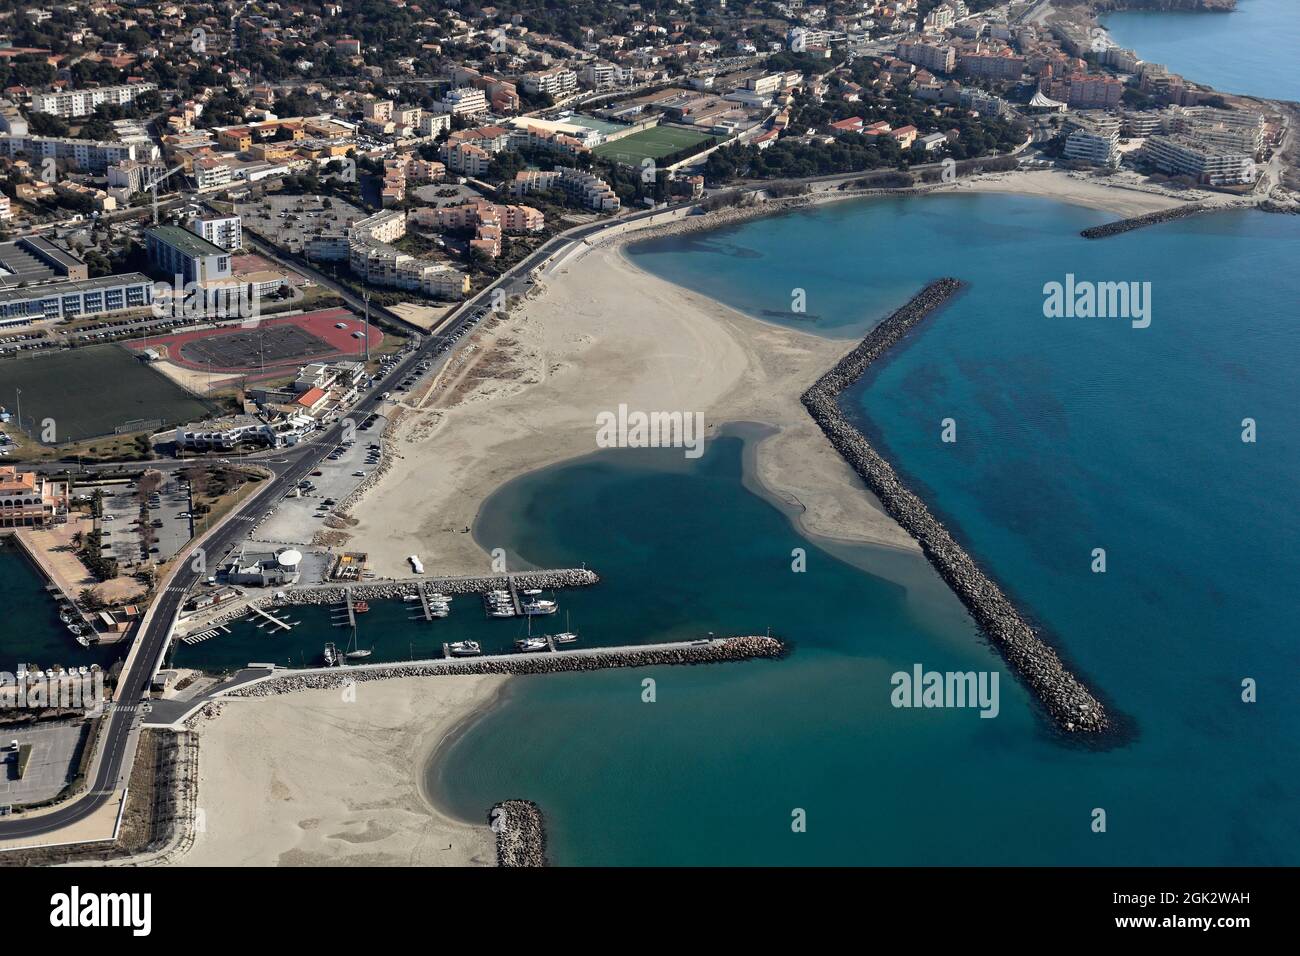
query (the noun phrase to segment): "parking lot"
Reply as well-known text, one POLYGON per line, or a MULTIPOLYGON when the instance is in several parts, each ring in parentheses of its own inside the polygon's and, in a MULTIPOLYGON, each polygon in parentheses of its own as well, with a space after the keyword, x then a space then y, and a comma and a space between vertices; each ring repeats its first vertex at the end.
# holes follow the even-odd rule
POLYGON ((341 502, 351 494, 378 465, 379 457, 380 435, 387 422, 386 416, 378 414, 367 428, 366 419, 360 420, 352 445, 338 444, 329 449, 329 454, 305 480, 305 485, 279 502, 272 513, 261 522, 247 540, 250 548, 272 550, 289 544, 305 552, 300 568, 303 584, 322 580, 330 559, 324 551, 310 549, 310 541, 318 531, 329 530, 325 520, 341 502))
MULTIPOLYGON (((149 517, 156 540, 147 557, 152 562, 166 561, 178 552, 189 541, 192 531, 192 519, 181 516, 189 514, 190 502, 187 484, 174 474, 168 473, 158 491, 148 498, 149 517)), ((121 566, 137 564, 146 558, 142 553, 137 521, 140 506, 136 484, 105 487, 104 515, 100 525, 108 534, 106 542, 121 566)))
POLYGON ((43 726, 38 729, 0 730, 0 747, 6 748, 0 753, 3 763, 0 767, 0 805, 28 804, 48 800, 56 796, 73 778, 88 728, 84 722, 43 726), (24 778, 17 779, 17 754, 8 747, 12 739, 33 747, 24 778))

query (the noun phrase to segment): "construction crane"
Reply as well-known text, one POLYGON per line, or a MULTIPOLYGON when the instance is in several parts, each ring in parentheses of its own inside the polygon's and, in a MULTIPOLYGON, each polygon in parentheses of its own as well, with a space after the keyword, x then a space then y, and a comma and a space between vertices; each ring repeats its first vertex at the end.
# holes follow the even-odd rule
POLYGON ((157 226, 159 222, 158 207, 158 188, 160 184, 173 175, 184 170, 184 165, 180 165, 159 176, 155 176, 145 188, 152 191, 152 203, 153 225, 157 226))

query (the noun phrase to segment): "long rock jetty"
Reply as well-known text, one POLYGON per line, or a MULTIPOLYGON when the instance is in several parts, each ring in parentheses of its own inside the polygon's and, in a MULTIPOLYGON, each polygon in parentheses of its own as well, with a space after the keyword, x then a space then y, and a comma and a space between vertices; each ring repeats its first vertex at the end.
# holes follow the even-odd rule
POLYGON ((546 839, 542 813, 536 804, 530 801, 514 799, 500 802, 492 808, 489 817, 491 827, 496 835, 497 851, 497 864, 501 867, 542 867, 546 865, 546 839))
POLYGON ((953 590, 1010 667, 1040 699, 1057 725, 1067 732, 1101 733, 1110 727, 1105 710, 1081 682, 1064 667, 1055 651, 1049 647, 929 510, 923 501, 902 483, 891 466, 847 419, 838 404, 839 393, 859 379, 866 369, 918 323, 962 288, 958 279, 946 278, 935 281, 873 329, 865 339, 802 395, 802 402, 836 449, 876 496, 889 514, 918 541, 927 559, 953 590))
POLYGON ((1198 203, 1190 203, 1179 206, 1083 229, 1079 234, 1088 239, 1098 239, 1116 235, 1147 226, 1181 219, 1208 211, 1209 207, 1198 203))
POLYGON ((573 672, 625 667, 716 663, 781 657, 787 649, 780 639, 764 636, 741 636, 669 643, 456 658, 277 671, 269 677, 241 685, 222 696, 232 697, 262 697, 301 690, 343 687, 349 683, 419 676, 436 676, 452 674, 501 674, 516 675, 573 672))

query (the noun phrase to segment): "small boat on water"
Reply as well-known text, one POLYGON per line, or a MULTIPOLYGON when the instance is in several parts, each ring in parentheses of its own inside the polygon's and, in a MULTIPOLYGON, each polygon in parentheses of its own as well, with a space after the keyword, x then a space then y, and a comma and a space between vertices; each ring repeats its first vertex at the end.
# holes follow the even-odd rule
POLYGON ((373 652, 371 649, 357 649, 346 652, 345 657, 348 659, 362 659, 370 657, 373 652))
POLYGON ((353 604, 353 609, 355 613, 364 613, 370 610, 369 604, 365 601, 358 601, 353 604))
POLYGON ((83 629, 82 625, 75 623, 68 623, 67 628, 74 636, 78 636, 82 634, 83 629))
POLYGON ((570 625, 569 614, 566 610, 566 630, 551 636, 551 641, 556 645, 564 645, 573 643, 578 640, 578 634, 569 630, 570 625))
POLYGON ((336 646, 333 642, 329 642, 324 645, 323 655, 326 666, 330 667, 337 666, 340 662, 340 656, 336 646))
POLYGON ((522 609, 524 614, 529 616, 548 615, 555 614, 558 610, 558 603, 552 600, 540 599, 533 599, 522 604, 522 609))
POLYGON ((459 641, 448 645, 450 652, 453 656, 472 656, 482 654, 480 643, 473 641, 459 641))
POLYGON ((546 639, 539 637, 531 637, 515 641, 516 649, 521 652, 530 652, 545 651, 549 649, 546 639))
POLYGON ((438 603, 447 604, 451 602, 452 598, 451 596, 443 594, 440 592, 431 592, 426 596, 430 603, 438 603))
POLYGON ((537 589, 527 589, 522 591, 521 593, 526 596, 534 596, 542 594, 542 589, 537 589))
POLYGON ((89 648, 90 644, 89 637, 83 634, 78 634, 75 639, 80 646, 89 648))
POLYGON ((60 620, 65 624, 70 624, 74 622, 75 616, 71 609, 65 607, 59 611, 60 620))
POLYGON ((403 602, 415 602, 417 603, 421 601, 420 595, 408 594, 403 596, 403 602))

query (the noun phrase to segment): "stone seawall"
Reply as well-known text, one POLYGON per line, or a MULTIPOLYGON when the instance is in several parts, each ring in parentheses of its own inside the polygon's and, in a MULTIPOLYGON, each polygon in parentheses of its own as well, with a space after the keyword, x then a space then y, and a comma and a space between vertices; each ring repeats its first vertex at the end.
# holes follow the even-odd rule
POLYGON ((1006 662, 1042 702, 1057 725, 1067 732, 1100 733, 1111 727, 1104 708, 1078 679, 1064 667, 1055 651, 1045 643, 1000 590, 931 513, 925 503, 899 480, 892 467, 845 417, 837 401, 840 393, 860 378, 867 368, 924 318, 962 288, 958 279, 946 278, 934 282, 872 330, 865 339, 802 395, 802 402, 833 445, 879 499, 886 512, 918 541, 927 559, 957 595, 1006 662))
POLYGON ((667 644, 545 652, 341 667, 280 673, 267 679, 236 688, 224 697, 262 697, 301 690, 343 687, 350 683, 418 676, 438 676, 452 674, 496 674, 515 675, 591 671, 610 668, 713 663, 782 657, 786 649, 782 641, 761 635, 736 637, 667 644))
POLYGON ((1140 216, 1124 219, 1085 229, 1079 233, 1086 239, 1098 239, 1120 234, 1146 226, 1182 219, 1208 211, 1209 207, 1202 204, 1188 204, 1169 209, 1157 211, 1140 216))
POLYGON ((495 805, 489 815, 490 825, 496 835, 497 849, 497 864, 501 867, 542 867, 546 865, 546 841, 543 817, 537 805, 531 801, 514 799, 503 801, 495 805))

